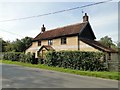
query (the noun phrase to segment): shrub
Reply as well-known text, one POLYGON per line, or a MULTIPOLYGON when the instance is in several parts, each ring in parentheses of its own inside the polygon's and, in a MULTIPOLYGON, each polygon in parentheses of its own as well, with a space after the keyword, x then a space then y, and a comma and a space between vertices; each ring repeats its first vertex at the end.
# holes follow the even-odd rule
POLYGON ((45 59, 39 58, 38 59, 38 63, 40 64, 44 64, 45 63, 44 60, 45 59))
POLYGON ((19 61, 19 57, 21 53, 19 52, 13 53, 15 52, 6 52, 8 53, 3 53, 3 59, 8 60, 15 61, 19 61))
POLYGON ((103 63, 105 63, 100 59, 103 57, 103 53, 97 52, 88 52, 72 51, 59 51, 57 52, 53 51, 49 51, 51 52, 47 52, 46 55, 46 63, 48 66, 52 66, 61 67, 75 69, 79 70, 83 70, 98 71, 102 71, 106 69, 106 68, 103 63))
POLYGON ((34 65, 35 58, 32 54, 28 53, 27 54, 20 52, 7 52, 3 53, 3 59, 6 60, 16 61, 20 62, 29 63, 33 63, 34 65))

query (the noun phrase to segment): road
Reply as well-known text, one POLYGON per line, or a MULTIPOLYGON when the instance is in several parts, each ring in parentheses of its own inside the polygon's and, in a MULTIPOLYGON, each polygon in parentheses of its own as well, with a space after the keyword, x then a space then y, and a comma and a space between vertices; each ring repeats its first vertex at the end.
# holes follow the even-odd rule
POLYGON ((5 64, 0 64, 1 65, 2 65, 2 87, 5 88, 118 88, 118 81, 114 80, 101 79, 99 78, 83 76, 70 74, 59 72, 47 70, 32 68, 24 67, 16 65, 9 65, 5 64))

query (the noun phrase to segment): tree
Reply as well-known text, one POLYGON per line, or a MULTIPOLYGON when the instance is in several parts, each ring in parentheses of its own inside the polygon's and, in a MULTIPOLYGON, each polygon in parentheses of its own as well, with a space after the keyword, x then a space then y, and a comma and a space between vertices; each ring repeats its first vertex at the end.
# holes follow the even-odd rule
POLYGON ((114 48, 118 48, 117 47, 113 42, 111 38, 107 36, 103 37, 100 39, 100 42, 104 45, 108 47, 114 48))
POLYGON ((5 51, 5 47, 7 43, 3 40, 1 38, 1 43, 0 47, 2 44, 1 51, 4 52, 5 51))
POLYGON ((5 47, 5 51, 3 52, 8 52, 15 51, 14 46, 13 47, 12 42, 7 41, 7 43, 5 47))
POLYGON ((28 37, 26 37, 20 40, 18 39, 14 42, 13 43, 14 48, 16 52, 25 52, 25 51, 32 43, 32 38, 28 37))
POLYGON ((5 41, 2 39, 1 38, 0 43, 1 51, 4 52, 6 51, 6 46, 9 46, 10 42, 11 41, 5 41))
POLYGON ((8 41, 4 41, 3 39, 2 43, 3 41, 2 46, 2 51, 4 52, 8 52, 12 51, 17 52, 24 52, 32 43, 32 38, 30 37, 26 37, 24 38, 20 40, 21 39, 15 39, 17 40, 12 42, 8 41))
POLYGON ((15 42, 13 42, 13 44, 15 52, 23 52, 24 47, 22 41, 18 39, 17 38, 15 42))
POLYGON ((31 47, 32 42, 32 38, 28 37, 24 37, 26 38, 21 39, 22 44, 23 42, 23 48, 24 46, 23 51, 25 51, 30 45, 31 47))

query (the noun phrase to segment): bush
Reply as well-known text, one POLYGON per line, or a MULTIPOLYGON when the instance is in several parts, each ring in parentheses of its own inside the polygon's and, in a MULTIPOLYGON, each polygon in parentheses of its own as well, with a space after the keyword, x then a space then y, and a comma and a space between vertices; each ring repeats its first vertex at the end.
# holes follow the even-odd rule
POLYGON ((44 64, 45 62, 44 63, 45 60, 41 58, 38 58, 38 63, 40 64, 44 64))
POLYGON ((57 52, 53 51, 51 52, 47 52, 46 55, 46 63, 48 66, 52 66, 61 67, 75 69, 79 70, 83 70, 87 71, 85 70, 96 71, 101 71, 106 70, 106 66, 105 68, 104 63, 101 59, 103 57, 103 53, 97 52, 88 52, 72 51, 59 51, 57 52))
POLYGON ((6 60, 16 61, 20 62, 29 63, 36 64, 35 61, 35 56, 34 58, 33 54, 27 53, 27 54, 19 52, 6 52, 4 53, 3 54, 3 59, 6 60))
POLYGON ((19 59, 21 53, 19 52, 13 53, 15 52, 6 52, 8 53, 3 53, 3 59, 8 60, 15 61, 19 61, 20 57, 19 59))

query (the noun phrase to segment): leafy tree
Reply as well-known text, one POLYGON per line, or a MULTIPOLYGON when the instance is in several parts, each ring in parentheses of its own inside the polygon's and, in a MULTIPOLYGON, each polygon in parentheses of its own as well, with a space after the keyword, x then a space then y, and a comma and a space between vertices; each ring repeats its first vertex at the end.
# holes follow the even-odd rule
POLYGON ((24 52, 32 43, 32 38, 28 37, 26 37, 20 40, 18 38, 13 44, 14 47, 16 52, 24 52))
POLYGON ((9 46, 10 42, 11 41, 5 41, 2 39, 1 38, 0 43, 1 51, 4 52, 6 51, 6 47, 9 46))
POLYGON ((5 47, 5 51, 3 52, 6 52, 15 51, 14 46, 13 47, 12 42, 8 42, 5 47))
POLYGON ((3 43, 2 44, 2 48, 3 52, 11 52, 9 51, 18 52, 24 52, 32 43, 32 38, 30 37, 26 37, 24 38, 20 40, 21 39, 15 39, 17 40, 12 42, 8 41, 2 41, 3 43))
POLYGON ((28 37, 24 37, 26 38, 21 39, 21 41, 23 45, 24 48, 23 49, 24 52, 32 43, 32 38, 28 37))
POLYGON ((22 40, 16 39, 17 40, 13 42, 13 44, 15 52, 23 52, 23 47, 24 49, 23 44, 21 41, 22 40))
POLYGON ((1 42, 0 47, 2 44, 1 51, 4 52, 5 50, 6 42, 5 41, 1 39, 1 42))
POLYGON ((108 47, 114 48, 118 48, 117 47, 113 42, 111 38, 107 36, 103 37, 100 39, 100 42, 104 45, 108 47))

